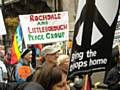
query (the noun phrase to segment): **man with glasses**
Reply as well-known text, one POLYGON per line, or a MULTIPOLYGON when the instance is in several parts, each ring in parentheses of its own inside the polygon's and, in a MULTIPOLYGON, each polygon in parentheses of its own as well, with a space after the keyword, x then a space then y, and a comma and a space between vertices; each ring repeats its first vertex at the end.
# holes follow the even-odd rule
POLYGON ((56 64, 57 62, 57 57, 58 59, 60 49, 57 47, 50 45, 46 46, 42 49, 42 53, 44 60, 45 58, 45 63, 43 64, 56 64))

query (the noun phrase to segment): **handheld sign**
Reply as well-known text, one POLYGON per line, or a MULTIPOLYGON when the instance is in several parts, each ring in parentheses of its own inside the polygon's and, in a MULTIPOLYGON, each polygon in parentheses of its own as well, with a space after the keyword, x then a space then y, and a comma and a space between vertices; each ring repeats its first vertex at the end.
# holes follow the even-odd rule
POLYGON ((22 66, 18 68, 18 77, 24 79, 25 79, 32 74, 32 72, 29 66, 22 66))
POLYGON ((0 9, 0 35, 5 35, 6 33, 5 25, 4 22, 2 12, 1 7, 0 9))
POLYGON ((68 76, 71 76, 77 74, 87 74, 91 72, 97 72, 95 71, 105 70, 105 68, 107 64, 111 58, 112 46, 114 34, 115 29, 119 12, 119 0, 79 0, 78 12, 77 14, 75 27, 73 41, 72 51, 71 55, 71 59, 69 67, 68 76))
POLYGON ((19 16, 20 20, 20 22, 22 29, 25 42, 25 44, 35 44, 42 43, 40 44, 49 43, 60 41, 63 41, 68 40, 69 36, 68 32, 69 28, 68 23, 68 12, 57 12, 53 13, 49 13, 35 14, 25 15, 21 15, 19 16))

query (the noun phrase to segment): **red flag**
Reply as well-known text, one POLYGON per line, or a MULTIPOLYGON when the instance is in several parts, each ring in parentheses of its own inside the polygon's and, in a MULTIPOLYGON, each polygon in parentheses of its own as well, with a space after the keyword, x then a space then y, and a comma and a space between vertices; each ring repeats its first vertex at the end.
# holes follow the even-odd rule
MULTIPOLYGON (((42 48, 42 44, 36 44, 34 45, 36 49, 37 47, 41 53, 42 48)), ((38 59, 41 63, 42 61, 42 56, 39 56, 38 59)))
POLYGON ((40 44, 36 44, 34 45, 36 49, 37 47, 41 52, 42 48, 42 45, 40 44))

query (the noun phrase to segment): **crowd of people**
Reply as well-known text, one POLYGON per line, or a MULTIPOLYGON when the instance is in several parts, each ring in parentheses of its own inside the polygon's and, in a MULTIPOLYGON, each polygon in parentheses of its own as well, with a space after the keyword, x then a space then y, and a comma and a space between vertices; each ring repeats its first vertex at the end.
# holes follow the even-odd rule
MULTIPOLYGON (((27 48, 23 49, 22 54, 21 52, 21 57, 19 61, 15 66, 14 72, 14 76, 15 78, 14 83, 21 84, 28 82, 31 84, 29 85, 29 83, 26 88, 29 86, 32 88, 33 88, 33 85, 36 86, 36 89, 33 90, 78 90, 76 88, 72 89, 74 85, 72 85, 68 82, 67 77, 68 67, 69 69, 70 56, 65 54, 60 53, 60 48, 57 47, 53 45, 47 45, 45 46, 44 46, 41 52, 42 59, 42 63, 41 63, 34 68, 32 65, 32 54, 35 52, 32 52, 31 48, 27 48), (37 85, 38 86, 42 87, 42 89, 37 89, 37 85)), ((7 81, 6 83, 12 82, 8 80, 7 79, 10 78, 6 76, 6 79, 5 81, 7 81)), ((82 83, 81 81, 79 89, 82 87, 82 83)), ((5 62, 4 64, 4 68, 6 68, 5 62)), ((5 60, 1 60, 2 63, 5 60)), ((77 80, 79 81, 79 79, 77 76, 77 80)), ((29 87, 29 90, 32 90, 30 87, 29 87)), ((24 90, 28 90, 28 89, 21 89, 24 90)), ((3 64, 0 64, 0 68, 1 66, 3 64)), ((6 75, 7 73, 7 68, 6 70, 6 75)), ((8 86, 10 86, 9 84, 8 86)))
MULTIPOLYGON (((14 79, 16 79, 12 82, 19 84, 23 84, 26 86, 25 89, 21 89, 24 90, 32 90, 34 87, 34 90, 80 90, 82 87, 83 81, 83 77, 77 76, 77 75, 70 79, 72 81, 68 80, 67 76, 69 67, 70 60, 70 56, 66 54, 60 53, 60 48, 57 47, 53 45, 47 45, 42 48, 41 53, 42 59, 42 63, 36 65, 36 67, 33 67, 32 64, 32 56, 34 52, 33 52, 31 48, 27 48, 23 49, 22 54, 21 52, 21 57, 19 61, 15 66, 14 73, 14 79), (29 83, 27 86, 23 83, 29 83)), ((113 49, 113 55, 115 59, 115 64, 108 72, 105 79, 105 84, 107 84, 109 89, 112 90, 119 90, 120 88, 120 46, 118 45, 114 48, 113 49)), ((8 64, 5 62, 7 61, 3 52, 0 52, 0 85, 4 83, 8 83, 7 87, 12 85, 14 84, 9 84, 13 81, 9 79, 9 73, 8 64)), ((8 55, 7 59, 10 59, 10 52, 9 51, 7 57, 8 55)), ((5 90, 9 90, 9 89, 5 89, 5 90)), ((14 90, 12 89, 10 89, 10 90, 14 90)))

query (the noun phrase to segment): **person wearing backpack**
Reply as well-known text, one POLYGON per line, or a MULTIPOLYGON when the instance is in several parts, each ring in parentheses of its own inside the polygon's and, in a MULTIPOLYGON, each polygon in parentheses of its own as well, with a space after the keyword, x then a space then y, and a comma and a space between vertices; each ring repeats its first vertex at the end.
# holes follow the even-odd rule
POLYGON ((15 76, 16 80, 18 83, 25 82, 26 82, 27 77, 31 75, 34 71, 34 70, 31 64, 32 58, 32 50, 28 48, 26 48, 26 50, 25 48, 21 54, 21 58, 19 62, 16 66, 15 76))

